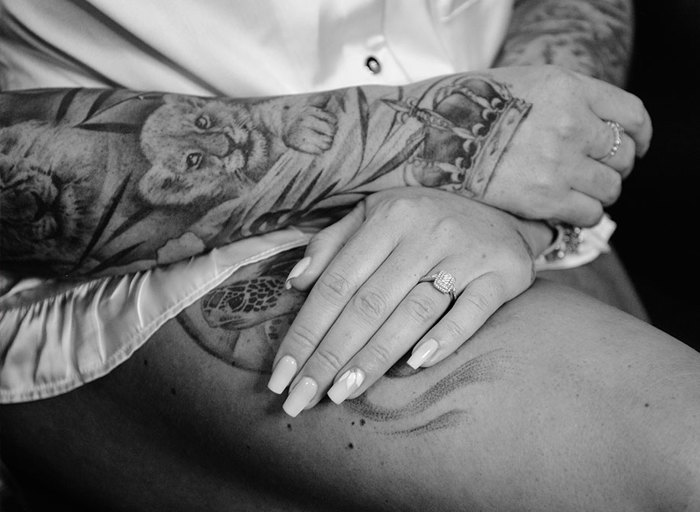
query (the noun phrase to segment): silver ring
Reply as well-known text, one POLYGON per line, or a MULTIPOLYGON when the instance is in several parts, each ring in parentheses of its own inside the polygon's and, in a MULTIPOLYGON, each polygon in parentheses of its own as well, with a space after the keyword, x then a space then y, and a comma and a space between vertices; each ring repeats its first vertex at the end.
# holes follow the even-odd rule
POLYGON ((448 294, 454 302, 456 299, 456 287, 455 289, 456 279, 452 274, 444 271, 440 271, 436 273, 422 278, 418 282, 432 282, 434 288, 444 294, 448 294))
POLYGON ((606 160, 610 159, 615 156, 619 149, 622 143, 622 136, 624 133, 624 129, 618 122, 607 120, 606 123, 612 130, 614 139, 613 144, 610 150, 606 156, 600 160, 606 160))

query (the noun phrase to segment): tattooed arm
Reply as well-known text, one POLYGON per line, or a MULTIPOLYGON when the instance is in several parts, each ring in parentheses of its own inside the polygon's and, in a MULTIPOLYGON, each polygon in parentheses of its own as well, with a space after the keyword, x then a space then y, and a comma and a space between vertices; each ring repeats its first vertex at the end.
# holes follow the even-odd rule
POLYGON ((633 9, 632 0, 516 0, 515 7, 508 34, 496 66, 553 64, 619 85, 624 86, 631 54, 633 31, 633 9))
POLYGON ((315 94, 256 99, 206 98, 122 90, 43 90, 0 93, 1 261, 3 270, 22 275, 76 276, 127 272, 179 260, 240 238, 309 222, 325 222, 373 191, 408 185, 436 187, 480 200, 531 219, 556 218, 589 225, 599 218, 603 205, 617 198, 616 175, 629 165, 630 154, 604 167, 590 157, 607 153, 610 140, 599 128, 600 117, 619 120, 644 152, 650 136, 650 125, 640 101, 628 93, 584 77, 567 76, 554 68, 503 68, 486 72, 447 76, 401 87, 366 86, 315 94), (569 176, 560 168, 577 170, 569 176))

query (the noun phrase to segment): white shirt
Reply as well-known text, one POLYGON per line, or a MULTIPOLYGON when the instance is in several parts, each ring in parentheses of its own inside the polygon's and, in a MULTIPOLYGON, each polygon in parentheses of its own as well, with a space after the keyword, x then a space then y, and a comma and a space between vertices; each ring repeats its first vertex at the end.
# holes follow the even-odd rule
POLYGON ((500 48, 509 20, 512 0, 92 0, 80 3, 65 0, 0 0, 0 61, 5 68, 4 89, 115 85, 137 90, 160 90, 201 95, 222 94, 240 97, 305 92, 363 84, 398 85, 440 75, 489 67, 500 48), (365 64, 372 56, 380 64, 381 72, 373 74, 365 64))

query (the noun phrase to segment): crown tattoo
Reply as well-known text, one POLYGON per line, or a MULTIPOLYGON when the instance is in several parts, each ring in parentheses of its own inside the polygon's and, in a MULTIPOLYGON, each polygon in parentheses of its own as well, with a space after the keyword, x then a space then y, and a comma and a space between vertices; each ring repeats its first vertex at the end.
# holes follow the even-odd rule
POLYGON ((484 76, 459 77, 435 89, 432 96, 419 99, 411 98, 405 101, 393 100, 384 100, 385 104, 397 112, 397 121, 404 123, 413 118, 423 125, 423 142, 409 162, 407 169, 412 175, 406 181, 428 186, 453 185, 454 189, 471 196, 483 196, 502 154, 520 124, 528 115, 532 104, 518 98, 514 98, 507 87, 484 76))

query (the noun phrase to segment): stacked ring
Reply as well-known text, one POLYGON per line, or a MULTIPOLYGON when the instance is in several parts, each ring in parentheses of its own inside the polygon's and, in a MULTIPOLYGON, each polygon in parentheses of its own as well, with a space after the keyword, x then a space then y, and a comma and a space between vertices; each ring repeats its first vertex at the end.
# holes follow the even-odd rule
POLYGON ((602 160, 610 159, 615 156, 619 149, 622 143, 622 136, 624 133, 624 128, 618 123, 607 119, 606 123, 611 129, 613 133, 613 144, 610 150, 606 156, 602 160))

